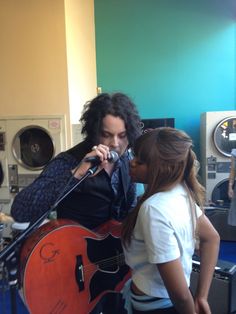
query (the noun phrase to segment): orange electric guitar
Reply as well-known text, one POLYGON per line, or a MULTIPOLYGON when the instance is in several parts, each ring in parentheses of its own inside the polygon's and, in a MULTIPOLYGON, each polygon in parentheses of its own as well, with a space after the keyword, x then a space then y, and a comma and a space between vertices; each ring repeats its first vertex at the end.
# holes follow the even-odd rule
POLYGON ((120 291, 130 275, 129 267, 124 262, 123 252, 120 240, 120 223, 113 221, 107 223, 94 232, 84 227, 73 221, 67 220, 53 220, 38 228, 25 242, 21 251, 21 263, 20 280, 23 290, 23 298, 31 314, 49 314, 75 313, 86 314, 90 313, 102 297, 108 292, 120 291))

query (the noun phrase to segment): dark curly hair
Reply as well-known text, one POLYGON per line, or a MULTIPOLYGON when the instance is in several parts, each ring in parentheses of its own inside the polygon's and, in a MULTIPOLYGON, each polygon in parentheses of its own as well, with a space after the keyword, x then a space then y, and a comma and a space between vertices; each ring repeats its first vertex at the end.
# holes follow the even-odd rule
POLYGON ((132 147, 137 137, 141 136, 141 127, 140 118, 137 110, 134 104, 128 96, 122 93, 113 93, 115 94, 102 93, 90 101, 85 104, 83 113, 80 120, 82 125, 82 129, 81 133, 83 134, 86 141, 93 145, 97 144, 100 135, 102 130, 102 122, 104 117, 109 114, 120 118, 124 121, 127 134, 128 141, 130 146, 132 147))

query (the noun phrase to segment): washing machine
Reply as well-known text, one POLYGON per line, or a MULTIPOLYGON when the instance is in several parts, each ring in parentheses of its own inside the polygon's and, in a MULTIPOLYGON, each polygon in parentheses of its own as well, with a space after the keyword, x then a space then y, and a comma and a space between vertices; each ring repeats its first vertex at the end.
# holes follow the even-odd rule
POLYGON ((58 115, 53 116, 45 116, 9 117, 0 118, 0 162, 1 166, 0 171, 1 176, 0 181, 0 210, 6 213, 9 213, 12 200, 16 194, 23 188, 27 186, 36 179, 47 163, 57 154, 66 149, 66 135, 65 120, 64 116, 58 115))
POLYGON ((7 189, 8 183, 7 159, 6 144, 6 121, 2 120, 0 120, 0 212, 7 212, 9 207, 9 203, 10 201, 8 187, 7 189))
POLYGON ((236 111, 217 111, 213 112, 206 112, 201 114, 200 142, 201 154, 201 172, 202 182, 206 189, 206 200, 207 204, 219 205, 223 207, 229 207, 230 201, 227 194, 228 188, 228 181, 230 170, 230 162, 231 150, 236 147, 236 111))

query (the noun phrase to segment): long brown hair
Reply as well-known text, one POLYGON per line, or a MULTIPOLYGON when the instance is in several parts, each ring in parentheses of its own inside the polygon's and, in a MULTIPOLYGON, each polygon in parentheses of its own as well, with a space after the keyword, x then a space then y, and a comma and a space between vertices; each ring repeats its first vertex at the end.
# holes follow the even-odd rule
POLYGON ((197 162, 196 156, 192 149, 193 144, 191 138, 183 131, 177 129, 166 127, 158 128, 149 132, 145 133, 137 139, 134 148, 134 154, 136 158, 147 166, 147 187, 145 192, 132 212, 131 212, 123 223, 122 232, 122 242, 127 247, 130 243, 133 231, 141 205, 149 197, 158 192, 167 191, 180 182, 185 183, 186 186, 191 198, 201 207, 203 207, 205 192, 204 187, 197 181, 197 172, 196 168, 197 162))

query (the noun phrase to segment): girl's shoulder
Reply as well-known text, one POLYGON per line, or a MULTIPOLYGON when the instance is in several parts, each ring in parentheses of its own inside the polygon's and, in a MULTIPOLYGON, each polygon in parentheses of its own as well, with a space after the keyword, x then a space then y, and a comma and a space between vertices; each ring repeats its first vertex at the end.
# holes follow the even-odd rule
POLYGON ((182 184, 178 184, 168 190, 159 192, 158 192, 152 195, 143 202, 142 207, 143 208, 145 208, 145 210, 155 209, 155 210, 159 209, 161 211, 165 208, 171 208, 176 205, 176 200, 180 199, 186 199, 187 195, 187 191, 186 190, 182 184))
POLYGON ((185 195, 188 193, 183 185, 184 184, 179 183, 169 189, 164 191, 157 192, 150 196, 145 202, 147 201, 147 202, 151 203, 156 201, 156 199, 160 200, 164 199, 165 200, 169 200, 173 199, 176 195, 185 195))

